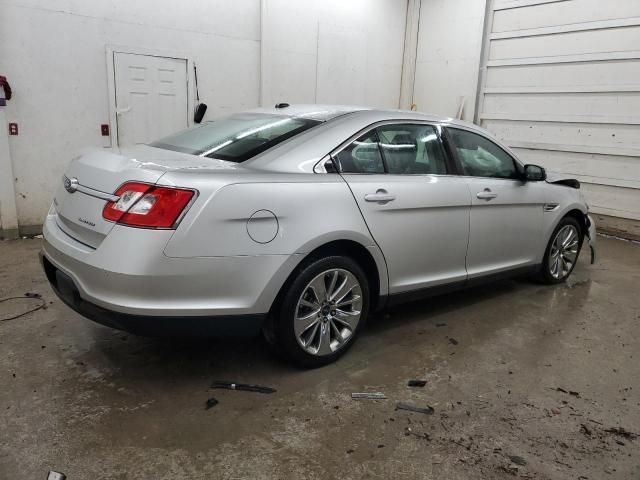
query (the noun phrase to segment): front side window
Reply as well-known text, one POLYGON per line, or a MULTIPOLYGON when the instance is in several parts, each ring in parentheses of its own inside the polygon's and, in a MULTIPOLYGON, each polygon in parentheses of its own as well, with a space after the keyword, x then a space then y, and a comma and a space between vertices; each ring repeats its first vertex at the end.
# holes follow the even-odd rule
POLYGON ((363 135, 350 144, 333 158, 338 162, 342 173, 358 173, 367 174, 384 173, 384 167, 378 143, 378 139, 375 130, 363 135))
POLYGON ((258 113, 243 113, 233 115, 190 128, 164 138, 150 144, 154 147, 196 155, 236 162, 242 162, 322 122, 310 119, 258 113))
POLYGON ((387 172, 391 174, 447 174, 445 157, 438 136, 434 127, 429 125, 411 124, 389 124, 377 128, 381 148, 387 168, 387 172))
POLYGON ((518 178, 518 174, 515 163, 512 157, 501 148, 489 140, 482 136, 468 131, 452 128, 448 128, 449 138, 455 150, 462 165, 464 175, 480 177, 485 177, 509 179, 514 179, 518 178))

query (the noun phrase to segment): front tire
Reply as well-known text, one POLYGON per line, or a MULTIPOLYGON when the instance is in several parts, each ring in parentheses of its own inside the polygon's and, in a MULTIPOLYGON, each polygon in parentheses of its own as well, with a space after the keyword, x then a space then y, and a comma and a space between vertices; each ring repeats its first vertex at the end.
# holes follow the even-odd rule
POLYGON ((318 367, 334 362, 352 346, 366 321, 369 308, 369 287, 367 278, 360 266, 352 258, 336 255, 310 261, 298 271, 272 313, 272 317, 265 336, 274 347, 289 360, 299 366, 310 368, 318 367))
POLYGON ((581 226, 575 218, 571 217, 565 217, 559 222, 549 240, 541 268, 539 277, 542 282, 548 284, 556 284, 564 282, 569 277, 576 265, 582 245, 584 237, 581 226))

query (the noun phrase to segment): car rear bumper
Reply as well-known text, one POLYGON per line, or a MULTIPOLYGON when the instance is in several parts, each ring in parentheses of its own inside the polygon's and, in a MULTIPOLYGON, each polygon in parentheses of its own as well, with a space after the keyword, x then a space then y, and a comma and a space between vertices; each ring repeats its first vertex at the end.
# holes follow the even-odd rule
POLYGON ((72 278, 52 264, 43 253, 39 254, 47 277, 54 292, 65 304, 83 316, 98 323, 106 326, 138 335, 159 337, 178 336, 185 337, 250 336, 258 334, 267 315, 263 314, 223 315, 211 317, 177 316, 148 316, 122 313, 104 308, 81 298, 79 291, 72 278))
POLYGON ((207 257, 177 258, 165 256, 163 249, 173 232, 130 228, 116 225, 97 248, 93 249, 74 240, 57 226, 54 215, 49 215, 45 223, 42 261, 53 288, 64 302, 79 313, 102 324, 144 335, 249 335, 258 331, 279 290, 300 259, 300 255, 249 255, 230 257, 207 257))

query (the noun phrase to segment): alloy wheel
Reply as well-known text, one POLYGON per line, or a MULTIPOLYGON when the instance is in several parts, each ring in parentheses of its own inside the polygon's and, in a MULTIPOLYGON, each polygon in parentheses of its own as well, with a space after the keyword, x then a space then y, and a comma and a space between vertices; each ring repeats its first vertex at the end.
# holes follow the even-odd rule
POLYGON ((294 328, 296 338, 299 344, 307 353, 320 356, 332 354, 345 346, 356 331, 362 312, 362 292, 360 282, 352 273, 344 269, 335 268, 325 271, 315 277, 304 289, 297 303, 295 311, 294 328))
POLYGON ((563 279, 570 273, 577 259, 579 244, 579 234, 575 225, 564 225, 558 232, 552 243, 548 263, 550 274, 556 279, 563 279))

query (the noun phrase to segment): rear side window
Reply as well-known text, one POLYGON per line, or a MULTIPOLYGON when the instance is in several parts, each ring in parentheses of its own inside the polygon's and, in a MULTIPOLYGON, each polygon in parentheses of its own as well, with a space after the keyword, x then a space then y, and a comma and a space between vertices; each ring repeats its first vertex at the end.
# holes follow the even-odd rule
POLYGON ((447 128, 448 136, 456 152, 462 166, 464 175, 480 177, 485 177, 509 179, 514 179, 518 178, 518 174, 515 163, 512 157, 501 148, 489 140, 482 136, 465 130, 461 130, 453 128, 447 128))
POLYGON ((389 174, 446 174, 447 170, 445 157, 438 136, 434 127, 429 125, 411 124, 392 124, 379 127, 377 131, 380 141, 380 145, 389 174))
POLYGON ((258 113, 243 113, 229 116, 215 121, 204 123, 161 139, 150 144, 154 147, 196 155, 236 162, 243 162, 296 135, 297 135, 322 122, 309 119, 258 113))
POLYGON ((378 138, 375 129, 365 134, 354 141, 334 157, 338 163, 342 173, 359 173, 366 174, 385 173, 384 166, 378 143, 378 138))

